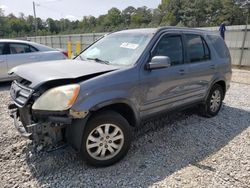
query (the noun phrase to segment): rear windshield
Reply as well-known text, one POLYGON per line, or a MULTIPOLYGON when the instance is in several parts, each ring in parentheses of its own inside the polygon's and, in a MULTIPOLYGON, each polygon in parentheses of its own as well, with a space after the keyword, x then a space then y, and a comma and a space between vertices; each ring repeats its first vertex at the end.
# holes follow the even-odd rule
POLYGON ((214 35, 208 35, 208 37, 210 40, 212 44, 216 51, 216 52, 220 58, 230 58, 230 53, 224 41, 220 36, 214 35))

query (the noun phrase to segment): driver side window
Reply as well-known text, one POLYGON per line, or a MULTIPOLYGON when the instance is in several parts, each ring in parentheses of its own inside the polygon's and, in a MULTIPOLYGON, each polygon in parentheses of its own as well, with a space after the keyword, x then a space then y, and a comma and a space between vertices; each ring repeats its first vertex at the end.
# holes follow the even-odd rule
POLYGON ((180 35, 174 35, 168 36, 170 35, 164 35, 160 40, 156 46, 153 52, 153 57, 156 56, 167 56, 169 57, 171 61, 171 65, 173 66, 181 64, 183 64, 184 60, 183 52, 183 48, 182 39, 180 35))

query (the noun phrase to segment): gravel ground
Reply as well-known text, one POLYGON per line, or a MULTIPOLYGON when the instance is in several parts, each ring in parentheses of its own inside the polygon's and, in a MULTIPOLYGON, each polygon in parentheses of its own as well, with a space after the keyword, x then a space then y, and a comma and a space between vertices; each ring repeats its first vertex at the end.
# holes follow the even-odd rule
POLYGON ((114 187, 226 187, 250 187, 250 82, 242 82, 240 75, 250 76, 250 72, 244 71, 242 75, 236 70, 233 78, 233 82, 224 102, 223 108, 218 116, 210 119, 200 117, 195 113, 195 109, 190 109, 180 113, 170 114, 152 121, 145 124, 142 129, 135 131, 136 140, 133 141, 132 147, 127 156, 120 162, 110 167, 104 168, 94 168, 87 165, 79 159, 78 155, 69 147, 49 153, 43 152, 31 152, 33 151, 31 142, 19 136, 13 125, 12 121, 6 112, 9 99, 8 91, 9 87, 9 83, 1 84, 0 89, 0 116, 1 120, 0 139, 0 187, 99 187, 103 186, 114 187))

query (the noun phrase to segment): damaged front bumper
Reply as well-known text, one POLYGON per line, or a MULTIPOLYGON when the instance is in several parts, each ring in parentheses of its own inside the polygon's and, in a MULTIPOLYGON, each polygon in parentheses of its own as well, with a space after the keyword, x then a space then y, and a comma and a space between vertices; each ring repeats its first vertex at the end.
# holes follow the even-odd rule
POLYGON ((10 117, 12 117, 14 121, 14 125, 17 130, 21 135, 22 136, 29 139, 32 139, 32 135, 31 131, 30 134, 23 125, 19 119, 18 114, 18 109, 11 109, 10 113, 10 117))
POLYGON ((63 140, 64 138, 63 129, 64 129, 66 125, 68 125, 72 123, 72 118, 68 117, 52 115, 40 113, 33 119, 31 115, 29 107, 19 108, 14 104, 10 104, 9 107, 10 116, 13 118, 15 127, 20 134, 24 137, 32 140, 37 144, 54 144, 59 142, 63 140), (38 119, 35 122, 34 119, 38 119))
POLYGON ((11 98, 13 99, 13 104, 10 104, 9 107, 10 116, 13 118, 15 127, 22 136, 27 138, 32 139, 34 144, 39 144, 48 145, 50 144, 55 145, 61 141, 66 142, 70 145, 77 150, 79 150, 81 146, 81 142, 84 128, 87 120, 89 116, 89 111, 87 110, 80 111, 72 109, 61 111, 40 110, 36 110, 32 109, 32 106, 40 94, 35 92, 35 90, 29 87, 29 82, 23 79, 24 80, 13 81, 10 91, 11 98))

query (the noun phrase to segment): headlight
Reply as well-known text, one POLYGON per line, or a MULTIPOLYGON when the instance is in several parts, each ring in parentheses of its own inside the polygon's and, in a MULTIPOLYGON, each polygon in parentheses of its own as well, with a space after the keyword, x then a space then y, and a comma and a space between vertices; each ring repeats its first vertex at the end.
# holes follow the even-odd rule
POLYGON ((78 84, 74 84, 70 85, 67 85, 54 88, 50 89, 43 94, 42 96, 37 99, 32 107, 32 109, 37 110, 59 111, 67 110, 72 107, 72 106, 76 100, 79 93, 80 87, 78 84))

